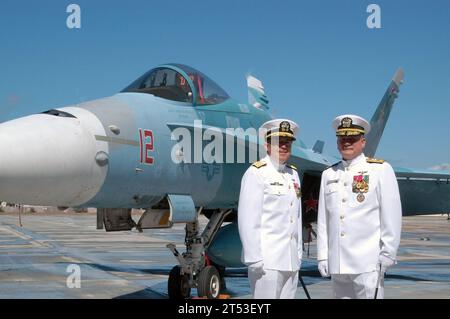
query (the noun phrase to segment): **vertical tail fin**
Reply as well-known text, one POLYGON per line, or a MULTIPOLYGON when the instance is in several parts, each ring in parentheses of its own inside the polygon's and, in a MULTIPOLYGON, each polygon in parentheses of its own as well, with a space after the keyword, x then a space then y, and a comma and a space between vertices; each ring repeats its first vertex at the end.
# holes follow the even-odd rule
POLYGON ((321 140, 317 140, 314 145, 312 149, 315 153, 317 153, 322 154, 323 152, 325 142, 321 140))
POLYGON ((403 82, 404 74, 403 70, 400 67, 396 72, 391 82, 378 106, 370 122, 371 126, 371 131, 367 134, 366 139, 365 155, 372 158, 375 154, 388 119, 394 102, 398 95, 399 90, 400 86, 403 82))
POLYGON ((260 108, 268 109, 269 100, 265 94, 264 88, 261 81, 254 77, 250 75, 247 76, 248 93, 249 103, 255 107, 260 108))

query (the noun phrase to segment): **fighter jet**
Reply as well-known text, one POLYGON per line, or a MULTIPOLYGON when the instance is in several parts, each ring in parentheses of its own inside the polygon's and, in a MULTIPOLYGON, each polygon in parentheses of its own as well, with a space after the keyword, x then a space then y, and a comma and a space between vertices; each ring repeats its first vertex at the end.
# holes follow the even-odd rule
MULTIPOLYGON (((119 93, 109 97, 70 106, 49 110, 0 124, 0 200, 20 204, 81 208, 96 207, 98 226, 105 227, 107 231, 128 231, 135 227, 139 230, 170 227, 176 223, 186 224, 185 252, 180 253, 173 243, 167 245, 179 262, 169 273, 168 291, 170 298, 189 298, 192 288, 197 288, 198 295, 216 299, 225 285, 223 277, 225 267, 241 267, 240 257, 241 245, 236 225, 241 177, 252 162, 264 156, 263 141, 256 130, 265 122, 271 119, 268 99, 261 81, 252 76, 247 77, 249 100, 246 104, 233 99, 216 83, 198 70, 182 64, 165 64, 150 70, 119 93), (204 230, 199 230, 198 215, 203 214, 210 220, 204 230), (145 210, 137 224, 132 218, 131 209, 145 210)), ((443 212, 450 211, 450 172, 414 170, 403 168, 395 168, 400 188, 404 215, 443 212)), ((310 149, 299 139, 293 144, 291 162, 299 169, 302 181, 304 227, 308 228, 317 219, 317 202, 321 172, 340 159, 322 153, 324 142, 319 141, 310 149)), ((382 134, 403 80, 403 71, 399 68, 390 83, 371 120, 372 129, 367 138, 366 156, 374 156, 382 134)))

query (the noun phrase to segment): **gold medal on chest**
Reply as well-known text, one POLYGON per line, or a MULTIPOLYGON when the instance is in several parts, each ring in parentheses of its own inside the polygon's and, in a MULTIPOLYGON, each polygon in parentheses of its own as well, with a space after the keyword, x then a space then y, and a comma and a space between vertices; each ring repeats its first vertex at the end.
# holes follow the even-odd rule
POLYGON ((361 193, 360 192, 357 196, 358 203, 359 201, 360 203, 364 201, 365 200, 365 196, 361 193))

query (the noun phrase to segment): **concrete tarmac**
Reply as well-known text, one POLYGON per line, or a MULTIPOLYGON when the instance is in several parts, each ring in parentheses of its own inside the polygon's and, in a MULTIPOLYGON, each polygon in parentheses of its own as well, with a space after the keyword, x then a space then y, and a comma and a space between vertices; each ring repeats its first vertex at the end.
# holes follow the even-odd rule
MULTIPOLYGON (((96 215, 92 213, 28 213, 22 215, 20 228, 17 213, 0 213, 0 299, 33 299, 37 298, 52 299, 77 299, 148 298, 162 299, 167 298, 167 279, 170 271, 177 261, 166 247, 166 243, 175 243, 179 251, 184 251, 184 224, 179 224, 170 229, 146 230, 142 233, 135 231, 109 233, 96 229, 96 215), (81 279, 79 288, 74 287, 74 278, 78 271, 81 279)), ((385 281, 385 298, 407 299, 414 298, 450 298, 450 222, 445 215, 403 217, 403 231, 398 264, 388 271, 385 281)), ((317 271, 315 241, 309 247, 305 246, 302 276, 312 298, 332 298, 330 279, 322 278, 317 271)), ((227 269, 226 276, 227 289, 232 298, 250 298, 250 291, 245 267, 236 269, 227 269)), ((306 296, 299 282, 297 298, 306 300, 306 296)), ((208 221, 202 216, 199 226, 204 227, 208 221)), ((192 289, 192 295, 196 297, 196 290, 192 289)))

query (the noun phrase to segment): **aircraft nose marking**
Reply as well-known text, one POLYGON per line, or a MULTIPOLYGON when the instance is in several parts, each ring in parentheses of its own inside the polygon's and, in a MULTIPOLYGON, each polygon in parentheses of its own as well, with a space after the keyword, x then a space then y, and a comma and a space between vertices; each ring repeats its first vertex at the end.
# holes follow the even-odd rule
POLYGON ((99 135, 95 135, 95 139, 99 141, 103 141, 113 143, 133 146, 140 147, 140 143, 139 141, 124 139, 115 137, 103 136, 99 135))

